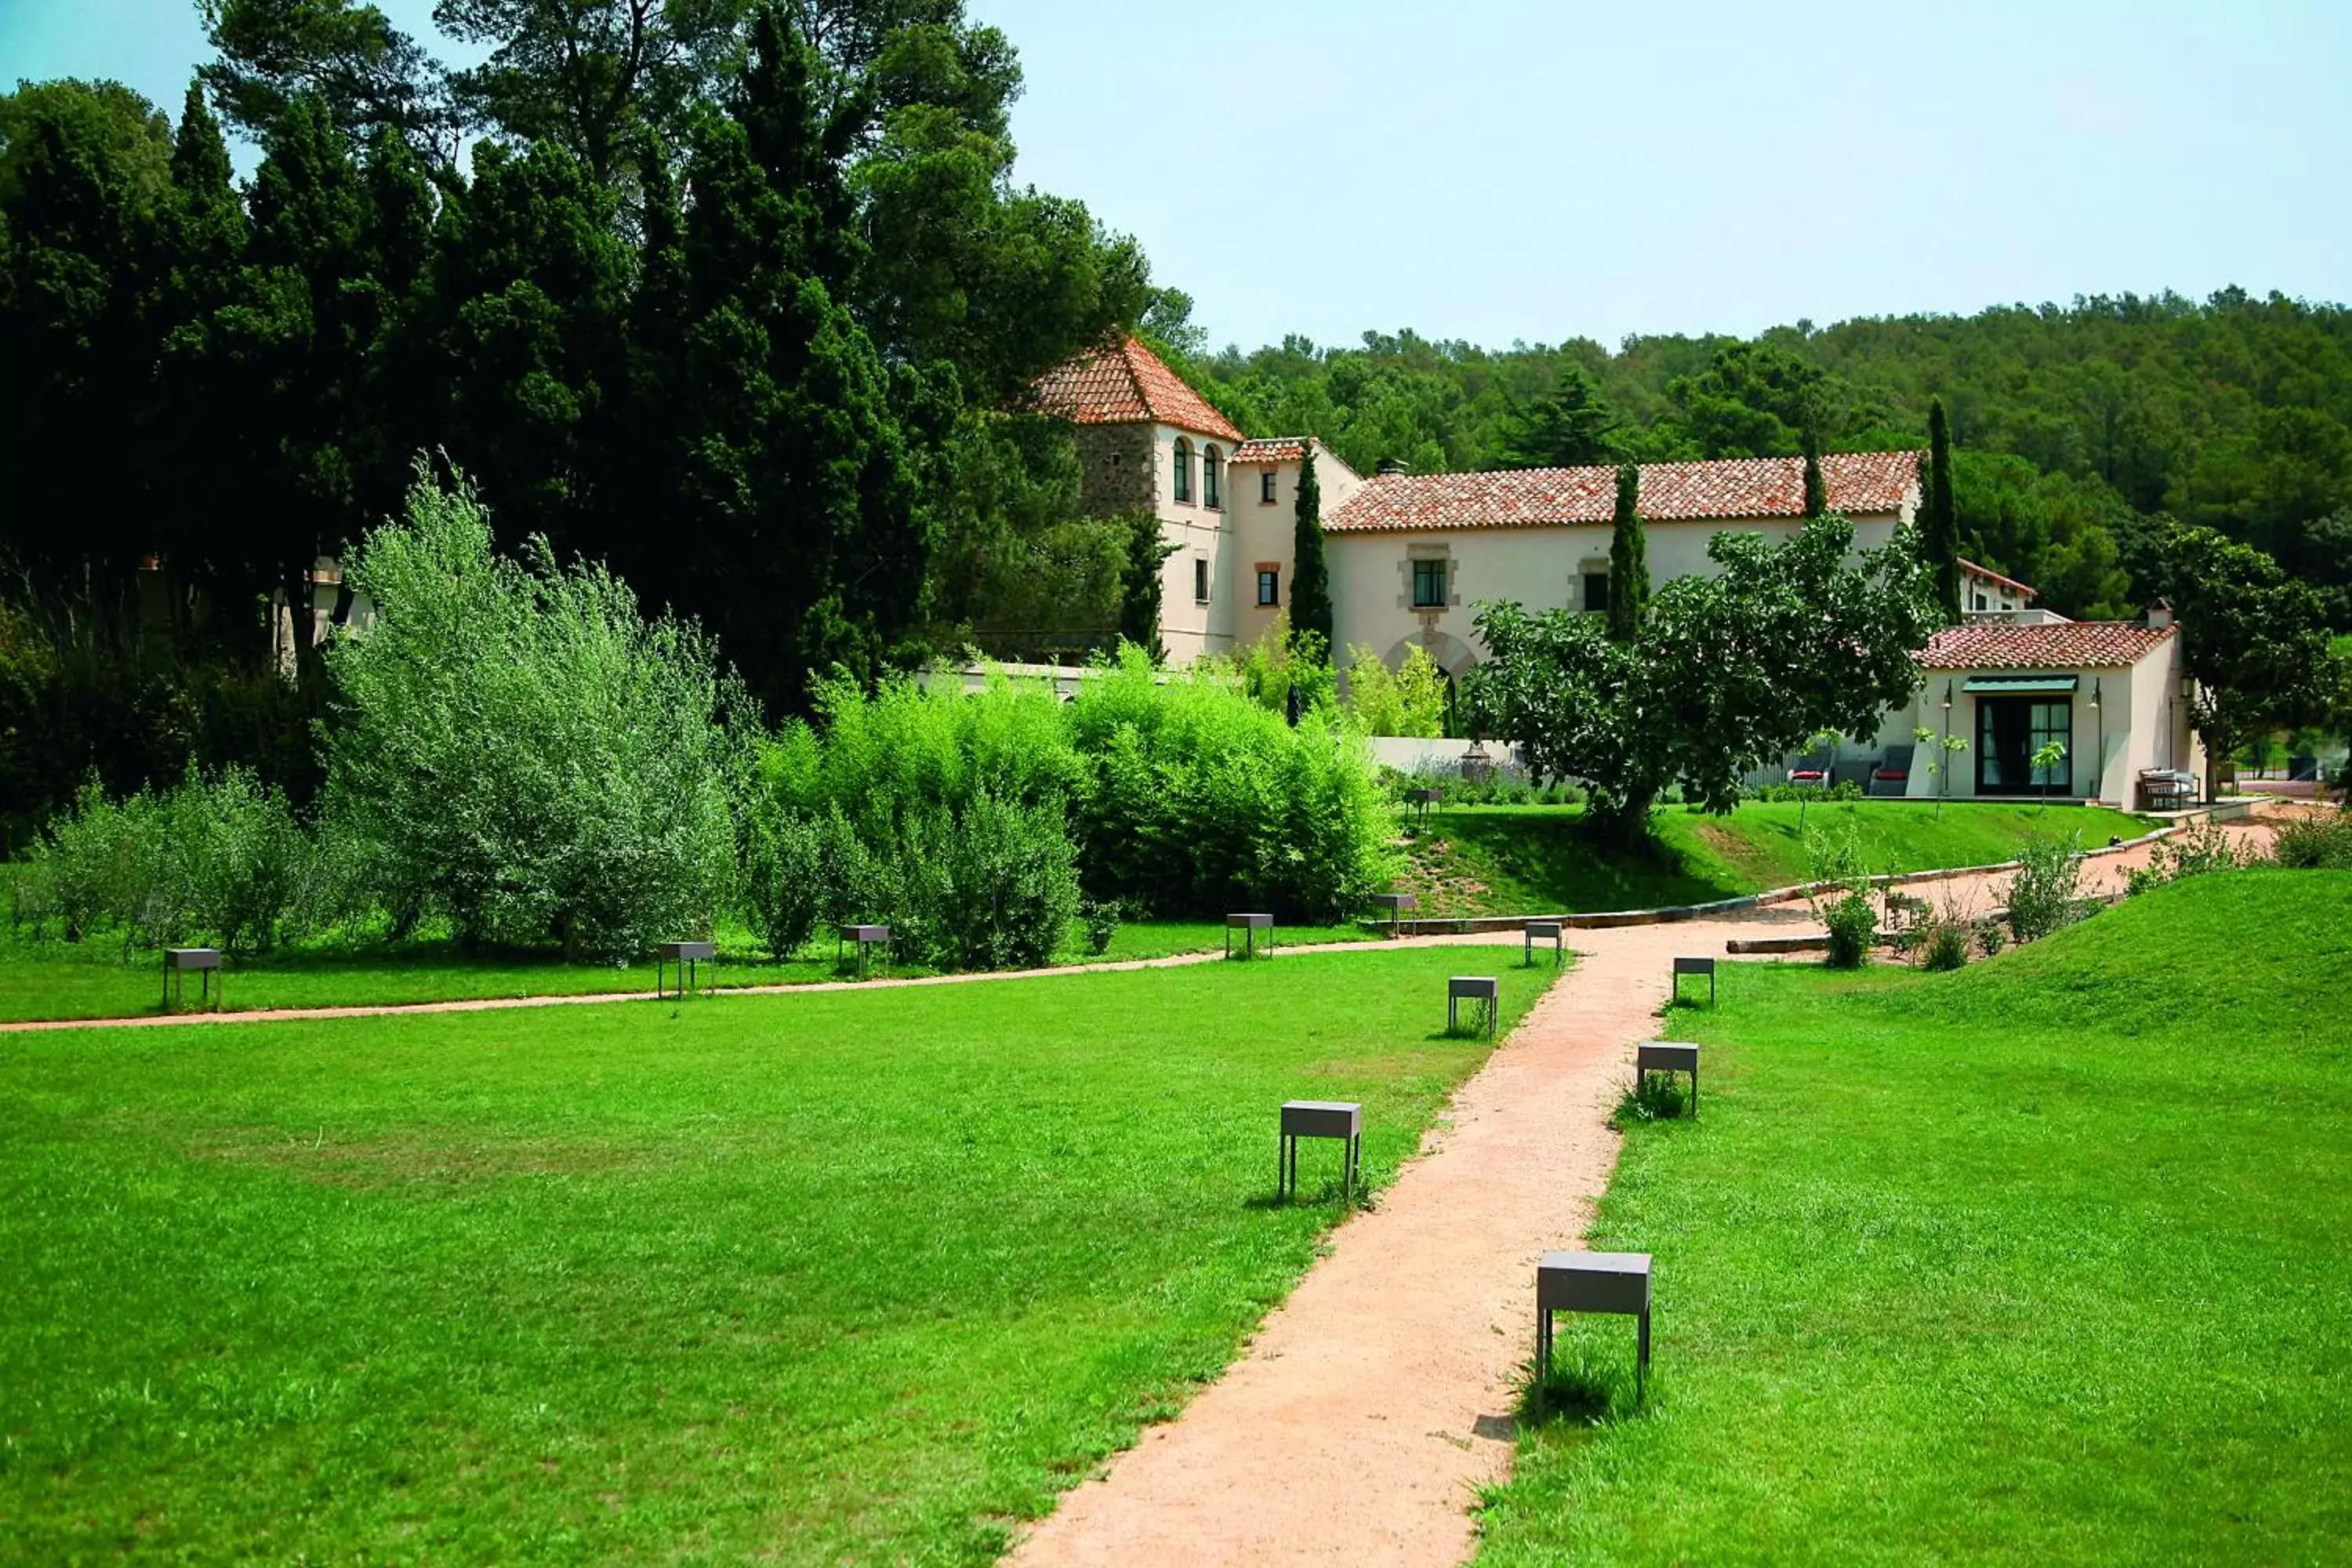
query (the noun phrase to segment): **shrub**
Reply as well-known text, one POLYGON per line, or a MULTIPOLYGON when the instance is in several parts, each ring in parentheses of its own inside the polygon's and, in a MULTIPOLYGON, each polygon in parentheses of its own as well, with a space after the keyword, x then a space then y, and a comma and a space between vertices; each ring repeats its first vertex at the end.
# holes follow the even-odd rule
POLYGON ((1965 921, 1935 917, 1921 929, 1916 943, 1920 965, 1930 971, 1948 972, 1961 969, 1967 963, 1971 929, 1965 921))
POLYGON ((2085 908, 2079 893, 2081 858, 2074 839, 2040 840, 2028 843, 2019 853, 2019 868, 2011 881, 2008 897, 2008 922, 2012 934, 2020 943, 2040 939, 2080 919, 2085 908))
POLYGON ((1308 712, 1296 728, 1249 700, 1228 675, 1212 668, 1155 682, 1150 665, 1129 648, 1119 664, 1085 686, 1068 706, 1076 746, 1088 764, 1088 778, 1071 805, 1087 891, 1096 898, 1119 898, 1155 914, 1207 914, 1253 905, 1295 920, 1340 918, 1388 880, 1391 821, 1360 736, 1319 712, 1308 712))
POLYGON ((1051 963, 1078 907, 1078 885, 1072 849, 1058 803, 1029 807, 982 794, 970 804, 939 846, 939 878, 924 886, 939 902, 930 921, 935 962, 959 969, 1032 968, 1051 963))
POLYGON ((1444 734, 1446 717, 1446 698, 1443 674, 1430 655, 1417 645, 1409 646, 1399 669, 1391 673, 1370 647, 1357 645, 1349 648, 1348 710, 1360 731, 1370 735, 1434 738, 1444 734))
POLYGON ((1834 968, 1860 968, 1865 962, 1877 932, 1877 914, 1865 894, 1850 890, 1829 906, 1822 919, 1828 932, 1828 963, 1834 968))
POLYGON ((181 783, 163 796, 144 788, 119 802, 110 801, 93 779, 48 826, 32 850, 42 907, 58 915, 71 942, 109 927, 121 931, 125 948, 204 939, 235 952, 268 951, 277 942, 281 925, 311 891, 315 857, 283 794, 235 765, 208 779, 191 763, 181 783))
POLYGON ((2126 891, 2134 895, 2186 877, 2241 868, 2250 862, 2250 857, 2240 852, 2223 829, 2210 821, 2198 827, 2185 830, 2151 846, 2148 865, 2127 873, 2126 891))
POLYGON ((166 830, 161 881, 172 927, 154 931, 157 941, 194 933, 211 935, 231 952, 268 952, 275 943, 281 922, 303 897, 312 868, 310 847, 296 824, 284 794, 235 765, 206 781, 192 766, 186 778, 165 802, 166 830))
POLYGON ((824 878, 823 835, 814 822, 782 805, 772 795, 762 791, 749 811, 741 832, 742 858, 738 876, 747 915, 771 953, 779 960, 788 958, 808 942, 828 905, 828 889, 824 878))
POLYGON ((1761 802, 1799 803, 1849 802, 1865 799, 1865 792, 1862 785, 1852 780, 1843 780, 1827 786, 1790 783, 1779 783, 1756 787, 1744 793, 1745 798, 1761 802))
POLYGON ((1079 917, 1084 924, 1088 952, 1098 957, 1107 953, 1122 922, 1124 910, 1119 900, 1083 900, 1079 907, 1079 917))
POLYGON ((2352 869, 2352 816, 2340 815, 2300 816, 2280 824, 2273 834, 2273 856, 2279 866, 2300 868, 2352 869))
POLYGON ((568 956, 624 957, 659 939, 709 929, 737 860, 728 783, 738 752, 720 719, 730 700, 709 641, 691 624, 643 618, 628 588, 599 565, 558 566, 544 540, 530 540, 522 562, 496 555, 487 514, 464 479, 444 489, 420 466, 404 521, 372 531, 352 562, 352 579, 378 606, 367 636, 339 635, 326 655, 339 690, 334 721, 326 726, 328 822, 362 846, 373 894, 402 921, 436 906, 466 942, 561 941, 568 956))
POLYGON ((1976 938, 1979 951, 1987 958, 1997 956, 2006 944, 2006 931, 1998 922, 1989 921, 1977 928, 1976 938))

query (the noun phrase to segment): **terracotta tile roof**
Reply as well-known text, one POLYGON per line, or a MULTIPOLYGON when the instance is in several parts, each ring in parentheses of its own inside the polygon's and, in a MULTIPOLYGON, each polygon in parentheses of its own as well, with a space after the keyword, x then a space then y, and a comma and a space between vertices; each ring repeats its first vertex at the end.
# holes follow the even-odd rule
POLYGON ((1233 453, 1231 460, 1235 463, 1298 461, 1302 460, 1307 442, 1307 437, 1275 437, 1271 438, 1253 438, 1244 442, 1233 453))
POLYGON ((1038 378, 1034 389, 1038 409, 1082 424, 1116 424, 1151 421, 1241 444, 1243 434, 1139 340, 1130 334, 1118 342, 1072 359, 1038 378))
POLYGON ((2176 628, 2152 629, 2133 622, 2069 622, 2030 626, 1987 623, 1963 625, 1938 632, 1915 658, 1924 668, 1943 670, 2024 669, 2133 666, 2175 634, 2176 628))
POLYGON ((2038 597, 2038 589, 2003 575, 1979 564, 1962 558, 1957 562, 1963 573, 2003 585, 2027 597, 2038 597))
MULTIPOLYGON (((1615 470, 1607 465, 1571 468, 1375 477, 1324 521, 1329 531, 1393 531, 1607 523, 1614 512, 1615 470)), ((1641 514, 1646 521, 1664 521, 1803 515, 1802 460, 1790 458, 1734 459, 1642 465, 1641 514)), ((1828 504, 1851 515, 1895 512, 1917 488, 1921 452, 1825 454, 1821 460, 1828 504)))

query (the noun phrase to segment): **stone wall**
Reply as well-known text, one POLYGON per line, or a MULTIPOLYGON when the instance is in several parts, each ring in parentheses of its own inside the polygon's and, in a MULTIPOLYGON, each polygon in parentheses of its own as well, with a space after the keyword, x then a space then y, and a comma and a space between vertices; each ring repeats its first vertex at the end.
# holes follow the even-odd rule
POLYGON ((1153 426, 1146 423, 1112 425, 1078 425, 1072 426, 1082 470, 1081 504, 1087 515, 1099 516, 1156 510, 1153 426))

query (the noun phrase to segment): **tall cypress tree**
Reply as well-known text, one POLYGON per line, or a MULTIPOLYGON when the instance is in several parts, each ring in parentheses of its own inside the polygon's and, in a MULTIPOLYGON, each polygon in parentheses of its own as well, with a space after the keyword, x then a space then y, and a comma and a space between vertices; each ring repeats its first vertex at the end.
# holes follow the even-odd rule
POLYGON ((1923 542, 1924 554, 1935 569, 1937 602, 1948 624, 1956 624, 1962 618, 1960 574, 1958 564, 1959 542, 1952 479, 1952 455, 1948 416, 1940 397, 1932 400, 1929 414, 1930 468, 1923 542))
POLYGON ((1639 514, 1639 469, 1631 462, 1619 467, 1608 591, 1609 636, 1615 641, 1630 641, 1637 635, 1650 591, 1645 536, 1639 514))
POLYGON ((1822 472, 1817 440, 1813 426, 1809 421, 1802 432, 1803 492, 1803 514, 1807 519, 1820 518, 1827 510, 1825 486, 1822 472))
POLYGON ((1294 635, 1312 632, 1320 637, 1327 656, 1331 652, 1334 616, 1325 544, 1319 514, 1319 487, 1317 478, 1312 440, 1305 442, 1295 505, 1293 577, 1290 599, 1290 620, 1294 635))

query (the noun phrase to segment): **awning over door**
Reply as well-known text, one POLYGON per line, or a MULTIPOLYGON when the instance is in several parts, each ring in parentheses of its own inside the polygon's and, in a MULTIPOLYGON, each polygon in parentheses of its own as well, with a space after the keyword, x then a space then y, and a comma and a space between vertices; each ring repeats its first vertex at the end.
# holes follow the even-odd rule
POLYGON ((2068 694, 2077 689, 2079 676, 2063 675, 1974 676, 1967 679, 1963 687, 1964 692, 2001 695, 2068 694))

